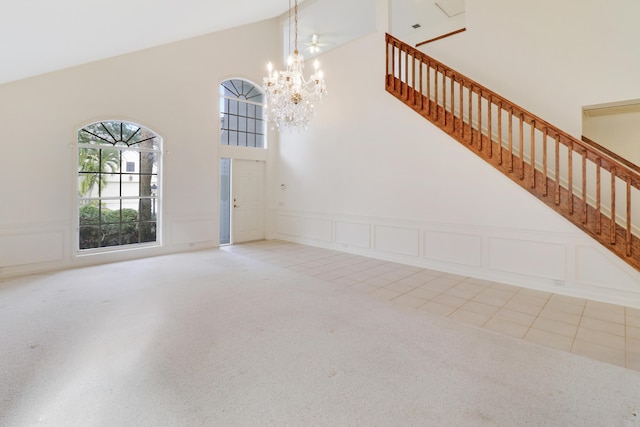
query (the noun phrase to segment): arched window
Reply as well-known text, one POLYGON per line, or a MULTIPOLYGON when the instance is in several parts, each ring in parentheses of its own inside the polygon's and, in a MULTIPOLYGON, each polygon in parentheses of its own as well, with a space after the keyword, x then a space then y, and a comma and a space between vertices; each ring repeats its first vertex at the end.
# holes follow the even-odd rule
POLYGON ((133 123, 121 121, 101 121, 84 127, 78 131, 78 175, 79 225, 78 246, 80 250, 155 242, 158 240, 158 227, 160 183, 159 177, 161 146, 161 138, 150 130, 133 123))
POLYGON ((261 89, 250 82, 239 79, 231 79, 223 82, 220 86, 221 140, 222 145, 258 148, 265 148, 264 94, 261 89))

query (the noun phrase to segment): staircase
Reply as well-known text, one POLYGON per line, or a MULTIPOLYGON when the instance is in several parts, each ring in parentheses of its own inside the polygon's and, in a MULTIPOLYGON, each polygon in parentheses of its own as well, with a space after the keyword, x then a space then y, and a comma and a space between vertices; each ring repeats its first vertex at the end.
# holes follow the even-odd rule
POLYGON ((411 46, 387 34, 386 39, 386 90, 462 144, 632 266, 640 272, 640 169, 586 138, 579 140, 411 46))

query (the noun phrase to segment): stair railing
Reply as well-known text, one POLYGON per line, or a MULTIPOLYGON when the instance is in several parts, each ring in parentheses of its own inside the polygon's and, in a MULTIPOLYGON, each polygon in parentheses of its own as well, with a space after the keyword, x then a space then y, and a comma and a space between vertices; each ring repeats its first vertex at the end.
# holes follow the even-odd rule
POLYGON ((640 169, 588 140, 579 140, 510 101, 407 44, 387 34, 386 39, 386 90, 443 130, 620 257, 636 269, 640 269, 640 169))

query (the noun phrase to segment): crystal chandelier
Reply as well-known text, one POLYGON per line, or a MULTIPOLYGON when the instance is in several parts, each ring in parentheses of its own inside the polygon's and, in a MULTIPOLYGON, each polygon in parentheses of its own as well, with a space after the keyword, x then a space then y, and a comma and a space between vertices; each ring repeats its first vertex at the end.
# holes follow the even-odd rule
MULTIPOLYGON (((268 63, 268 75, 263 80, 263 86, 267 96, 267 109, 268 119, 277 130, 284 127, 289 128, 306 129, 309 121, 315 115, 314 102, 320 102, 327 92, 318 60, 314 61, 314 72, 309 79, 305 79, 303 74, 304 56, 298 52, 298 0, 295 0, 294 16, 295 28, 295 34, 294 53, 288 56, 286 71, 279 72, 274 71, 272 63, 268 63)), ((289 7, 289 40, 291 37, 291 7, 289 7)))

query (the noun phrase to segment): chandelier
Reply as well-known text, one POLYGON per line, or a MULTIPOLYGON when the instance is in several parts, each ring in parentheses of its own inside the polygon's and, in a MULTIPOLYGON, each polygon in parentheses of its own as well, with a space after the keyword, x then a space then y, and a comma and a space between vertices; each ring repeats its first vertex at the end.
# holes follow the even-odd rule
MULTIPOLYGON (((298 0, 295 0, 294 16, 295 32, 294 52, 288 56, 286 71, 274 71, 271 63, 267 64, 268 74, 263 80, 263 87, 267 96, 267 109, 268 119, 277 130, 284 127, 289 128, 306 129, 310 120, 315 114, 314 102, 320 102, 327 92, 322 73, 317 59, 314 63, 314 73, 306 80, 303 74, 304 62, 304 56, 298 52, 298 0)), ((291 0, 289 6, 289 39, 291 39, 291 0)))

